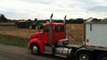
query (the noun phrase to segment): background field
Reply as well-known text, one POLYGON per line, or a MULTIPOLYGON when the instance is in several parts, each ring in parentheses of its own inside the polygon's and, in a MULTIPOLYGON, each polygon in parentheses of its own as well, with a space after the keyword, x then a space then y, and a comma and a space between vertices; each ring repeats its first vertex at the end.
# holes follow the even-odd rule
POLYGON ((17 26, 0 26, 0 34, 5 35, 13 36, 21 38, 29 38, 31 34, 35 33, 36 32, 38 31, 34 29, 19 29, 15 27, 17 26))
POLYGON ((70 44, 71 43, 78 44, 82 44, 83 37, 84 35, 84 31, 83 24, 67 24, 66 27, 66 35, 68 36, 70 44))
MULTIPOLYGON (((27 38, 28 40, 32 34, 38 31, 37 29, 24 29, 26 28, 22 29, 18 29, 15 25, 8 24, 10 25, 7 24, 6 26, 6 24, 2 25, 4 24, 0 25, 0 33, 1 35, 5 35, 17 37, 23 39, 27 38)), ((84 31, 83 33, 84 28, 83 30, 83 24, 67 24, 66 27, 66 35, 68 36, 69 40, 70 43, 74 43, 79 44, 82 42, 84 31)))

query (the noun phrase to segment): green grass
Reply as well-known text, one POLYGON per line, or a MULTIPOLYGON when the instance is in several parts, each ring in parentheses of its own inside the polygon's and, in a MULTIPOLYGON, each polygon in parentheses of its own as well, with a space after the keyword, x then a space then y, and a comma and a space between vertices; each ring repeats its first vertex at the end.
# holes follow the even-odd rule
POLYGON ((27 47, 28 39, 23 39, 15 37, 3 35, 0 35, 0 44, 11 45, 13 46, 24 47, 24 48, 27 47))

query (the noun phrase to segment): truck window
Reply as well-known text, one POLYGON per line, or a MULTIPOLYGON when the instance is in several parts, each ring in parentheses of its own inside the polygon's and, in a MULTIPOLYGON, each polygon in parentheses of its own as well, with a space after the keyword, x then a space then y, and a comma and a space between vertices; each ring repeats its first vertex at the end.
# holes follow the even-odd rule
POLYGON ((44 32, 48 32, 49 31, 49 27, 48 26, 44 26, 44 28, 43 26, 44 32))
POLYGON ((64 26, 56 26, 55 28, 56 32, 63 32, 64 30, 64 26))

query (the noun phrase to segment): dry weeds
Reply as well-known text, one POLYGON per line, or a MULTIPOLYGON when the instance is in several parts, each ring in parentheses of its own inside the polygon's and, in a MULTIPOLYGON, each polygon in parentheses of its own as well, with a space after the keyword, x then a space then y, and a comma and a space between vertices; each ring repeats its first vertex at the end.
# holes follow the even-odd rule
POLYGON ((81 44, 83 39, 84 31, 83 24, 67 24, 66 27, 66 33, 69 39, 70 43, 79 44, 81 44))
POLYGON ((0 26, 0 34, 5 35, 13 36, 21 38, 29 38, 31 35, 32 34, 38 31, 34 29, 19 29, 15 27, 17 26, 0 26))

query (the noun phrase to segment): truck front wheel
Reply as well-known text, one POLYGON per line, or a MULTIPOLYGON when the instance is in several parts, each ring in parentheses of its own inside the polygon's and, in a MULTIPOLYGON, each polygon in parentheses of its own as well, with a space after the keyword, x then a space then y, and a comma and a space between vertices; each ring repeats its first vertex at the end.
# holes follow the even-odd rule
POLYGON ((31 52, 32 54, 39 55, 40 51, 39 46, 37 44, 33 44, 32 46, 31 44, 31 52))
POLYGON ((77 56, 78 58, 78 60, 92 60, 92 56, 91 53, 87 52, 85 52, 81 51, 83 52, 79 52, 77 56))

